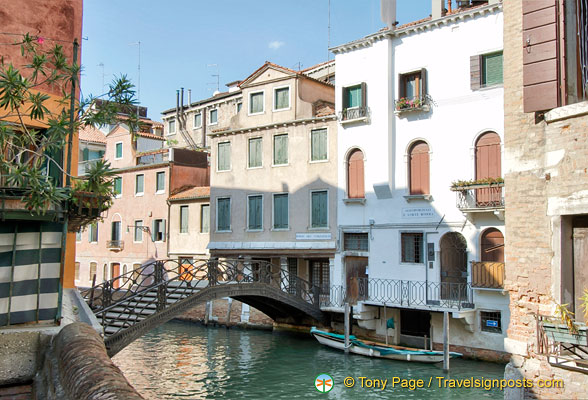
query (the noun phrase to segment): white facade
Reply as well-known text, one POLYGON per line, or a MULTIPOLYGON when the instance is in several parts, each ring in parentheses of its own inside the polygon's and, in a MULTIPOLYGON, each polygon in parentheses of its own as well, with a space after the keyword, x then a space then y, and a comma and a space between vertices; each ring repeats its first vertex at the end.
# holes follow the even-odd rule
MULTIPOLYGON (((459 232, 467 241, 468 281, 471 285, 471 261, 480 261, 480 241, 483 230, 494 227, 504 234, 503 209, 464 214, 456 205, 456 193, 450 190, 451 183, 458 180, 474 180, 476 167, 475 154, 476 139, 485 132, 496 132, 503 146, 503 88, 501 84, 473 90, 470 84, 471 57, 502 51, 503 21, 501 5, 487 5, 444 16, 437 20, 378 33, 335 49, 337 69, 336 92, 336 108, 339 116, 343 110, 345 88, 365 83, 367 117, 350 122, 341 117, 338 138, 338 199, 337 206, 339 241, 331 285, 346 285, 346 258, 360 256, 368 258, 367 276, 369 280, 384 279, 390 287, 401 281, 435 283, 442 282, 440 240, 447 232, 459 232), (429 110, 395 113, 395 99, 399 98, 399 75, 419 71, 426 68, 426 94, 432 99, 429 110), (424 141, 429 147, 429 196, 409 196, 409 150, 415 141, 424 141), (365 200, 348 200, 348 158, 354 148, 363 151, 365 200), (421 261, 413 263, 402 262, 401 235, 405 232, 423 233, 421 261), (346 251, 344 235, 351 232, 367 232, 369 251, 346 251), (428 254, 428 246, 434 246, 434 254, 428 254)), ((473 289, 471 300, 475 308, 450 309, 454 318, 451 323, 451 344, 503 351, 502 341, 509 323, 508 298, 501 289, 473 289), (500 312, 501 333, 481 331, 480 311, 500 312)), ((359 308, 369 320, 370 305, 383 305, 387 295, 374 293, 370 283, 370 292, 359 308)), ((431 316, 433 342, 442 342, 442 315, 434 311, 431 316)), ((411 305, 404 303, 400 308, 440 311, 448 309, 436 304, 411 305)), ((359 325, 383 334, 383 322, 369 323, 359 325)), ((398 339, 399 332, 389 330, 389 334, 398 339)), ((388 309, 389 315, 398 315, 400 311, 388 309)))

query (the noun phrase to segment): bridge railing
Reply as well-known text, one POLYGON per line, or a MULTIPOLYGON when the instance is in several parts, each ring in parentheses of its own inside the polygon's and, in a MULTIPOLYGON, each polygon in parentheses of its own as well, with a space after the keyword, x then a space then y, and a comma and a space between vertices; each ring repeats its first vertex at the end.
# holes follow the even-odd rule
POLYGON ((166 260, 153 261, 143 265, 135 270, 103 282, 83 292, 83 296, 98 318, 102 319, 102 326, 112 325, 116 319, 120 331, 135 324, 144 313, 154 313, 163 310, 173 303, 188 297, 205 288, 223 285, 236 285, 261 283, 272 286, 291 296, 294 296, 318 308, 320 300, 320 289, 301 278, 267 261, 234 259, 203 259, 190 261, 166 260))

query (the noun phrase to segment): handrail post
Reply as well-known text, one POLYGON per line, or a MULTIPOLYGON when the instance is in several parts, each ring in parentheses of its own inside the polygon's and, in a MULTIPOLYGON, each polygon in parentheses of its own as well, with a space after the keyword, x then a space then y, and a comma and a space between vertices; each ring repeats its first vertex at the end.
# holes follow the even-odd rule
POLYGON ((164 267, 163 262, 157 260, 155 267, 155 282, 158 286, 157 291, 157 303, 156 307, 157 311, 161 311, 165 309, 167 300, 166 297, 166 285, 163 283, 164 279, 164 267))

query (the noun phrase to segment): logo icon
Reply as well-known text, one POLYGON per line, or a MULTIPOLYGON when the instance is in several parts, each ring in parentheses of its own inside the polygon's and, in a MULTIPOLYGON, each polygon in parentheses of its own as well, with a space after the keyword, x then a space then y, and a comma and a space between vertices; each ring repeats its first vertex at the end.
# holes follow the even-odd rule
POLYGON ((322 393, 326 393, 333 389, 334 383, 333 378, 330 376, 326 374, 320 374, 315 380, 315 387, 318 391, 322 393))

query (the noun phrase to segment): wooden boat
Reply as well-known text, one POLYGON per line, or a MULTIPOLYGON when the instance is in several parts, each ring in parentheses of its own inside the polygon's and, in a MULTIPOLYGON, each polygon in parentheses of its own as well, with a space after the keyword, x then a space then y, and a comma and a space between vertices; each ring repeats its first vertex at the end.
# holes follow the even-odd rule
MULTIPOLYGON (((403 361, 411 361, 429 363, 435 363, 443 361, 443 352, 390 345, 357 339, 354 335, 349 335, 350 344, 349 351, 352 353, 372 357, 403 361)), ((345 350, 345 340, 344 335, 337 334, 321 331, 312 326, 310 333, 322 344, 341 350, 345 350)), ((462 354, 450 351, 449 355, 451 358, 463 356, 462 354)))

